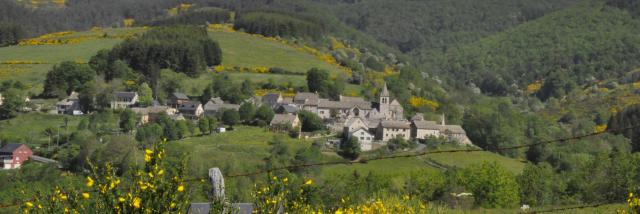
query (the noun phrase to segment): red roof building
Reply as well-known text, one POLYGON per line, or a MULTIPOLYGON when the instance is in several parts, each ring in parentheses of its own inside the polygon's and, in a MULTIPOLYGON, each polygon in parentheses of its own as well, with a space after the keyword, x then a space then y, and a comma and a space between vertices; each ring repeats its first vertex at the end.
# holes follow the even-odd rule
POLYGON ((8 144, 0 149, 0 160, 3 160, 0 164, 0 168, 5 169, 15 169, 20 167, 24 162, 30 158, 33 154, 32 150, 24 144, 8 144))

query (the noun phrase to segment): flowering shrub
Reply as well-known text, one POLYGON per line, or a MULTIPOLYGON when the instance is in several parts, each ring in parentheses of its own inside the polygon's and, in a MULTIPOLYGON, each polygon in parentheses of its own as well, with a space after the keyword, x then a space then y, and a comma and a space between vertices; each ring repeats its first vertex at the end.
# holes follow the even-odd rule
POLYGON ((123 179, 116 174, 117 169, 108 163, 102 168, 91 166, 92 172, 85 180, 85 188, 78 190, 66 191, 59 187, 50 195, 37 197, 33 200, 23 204, 22 208, 25 213, 93 213, 98 210, 114 213, 177 213, 186 210, 188 203, 188 197, 183 180, 185 173, 184 163, 173 172, 165 171, 163 164, 165 155, 164 142, 156 144, 152 149, 146 149, 144 155, 145 167, 133 173, 131 181, 128 186, 124 184, 123 179))
POLYGON ((540 90, 542 86, 542 82, 541 81, 537 81, 533 83, 532 83, 527 86, 527 90, 526 92, 527 94, 531 94, 535 93, 540 90))
POLYGON ((322 205, 313 203, 313 195, 317 188, 312 179, 296 180, 291 180, 285 176, 281 178, 274 176, 269 179, 265 185, 258 187, 256 186, 252 195, 257 213, 278 213, 279 210, 283 210, 287 213, 315 213, 319 214, 323 213, 346 214, 387 214, 406 213, 410 214, 417 213, 426 213, 429 208, 426 204, 409 196, 397 197, 375 198, 369 202, 361 204, 354 204, 348 199, 341 199, 341 204, 336 208, 327 208, 322 205))
POLYGON ((432 109, 432 110, 436 110, 439 106, 439 103, 424 98, 413 96, 409 99, 409 103, 412 107, 419 108, 424 107, 428 107, 432 109))
POLYGON ((628 210, 617 210, 617 213, 620 214, 639 214, 640 212, 640 198, 633 194, 634 193, 629 193, 627 200, 628 208, 628 210))

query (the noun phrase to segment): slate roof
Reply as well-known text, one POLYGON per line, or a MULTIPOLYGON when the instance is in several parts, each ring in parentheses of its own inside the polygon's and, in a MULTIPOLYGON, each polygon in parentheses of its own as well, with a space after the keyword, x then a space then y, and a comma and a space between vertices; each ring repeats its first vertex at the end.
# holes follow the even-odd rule
POLYGON ((384 128, 393 128, 406 129, 410 129, 410 124, 409 124, 405 122, 400 121, 384 120, 386 121, 382 121, 380 125, 384 128))
POLYGON ((282 105, 277 108, 277 109, 279 113, 288 113, 292 114, 293 113, 297 113, 299 110, 299 108, 295 106, 291 105, 282 105))
POLYGON ((434 121, 416 120, 412 122, 413 123, 417 129, 424 129, 435 130, 439 130, 441 127, 434 121))
POLYGON ((306 92, 300 92, 295 95, 293 101, 296 103, 302 103, 306 105, 318 105, 319 99, 320 99, 318 94, 314 93, 306 92))
POLYGON ((215 98, 211 98, 207 103, 211 102, 215 104, 224 104, 224 101, 219 97, 213 97, 215 98))
POLYGON ((219 111, 223 109, 228 109, 239 110, 240 106, 241 105, 233 104, 216 104, 210 101, 206 105, 205 103, 204 110, 207 111, 219 111))
POLYGON ((346 121, 344 126, 346 127, 350 127, 356 122, 359 120, 362 121, 365 126, 368 126, 369 124, 368 122, 363 119, 359 117, 355 117, 347 119, 347 121, 346 121))
POLYGON ((195 111, 201 104, 200 102, 196 101, 189 101, 185 102, 181 105, 179 107, 180 110, 193 111, 195 111))
POLYGON ((143 114, 150 114, 165 112, 169 109, 171 108, 167 106, 151 106, 149 107, 141 108, 139 107, 129 108, 136 113, 143 114))
POLYGON ((134 98, 138 94, 135 92, 125 92, 119 91, 121 92, 115 92, 114 95, 116 99, 130 99, 130 100, 134 98))
POLYGON ((173 98, 174 97, 178 99, 184 100, 188 100, 189 99, 187 95, 183 93, 178 92, 174 92, 173 94, 173 98))
POLYGON ((366 101, 365 101, 363 97, 357 97, 343 96, 341 95, 340 97, 340 101, 345 102, 368 102, 366 101))
POLYGON ((275 114, 273 118, 270 123, 270 125, 284 125, 291 124, 296 120, 297 116, 297 115, 279 114, 275 114))
POLYGON ((8 144, 6 145, 0 149, 0 155, 12 155, 15 150, 19 148, 19 147, 23 145, 24 144, 8 144))
POLYGON ((320 99, 318 105, 319 108, 340 109, 350 109, 354 107, 357 107, 361 109, 368 110, 372 109, 372 104, 369 102, 363 101, 365 102, 359 102, 357 101, 353 102, 337 101, 333 101, 326 99, 320 99))
POLYGON ((278 101, 281 97, 282 96, 278 93, 269 93, 265 95, 261 98, 262 103, 270 103, 274 104, 278 102, 278 101))
POLYGON ((443 125, 445 126, 440 126, 440 131, 444 133, 459 134, 466 134, 466 132, 461 126, 457 125, 443 125))
POLYGON ((389 97, 390 95, 389 90, 388 92, 387 84, 385 83, 383 88, 380 94, 381 97, 389 97))

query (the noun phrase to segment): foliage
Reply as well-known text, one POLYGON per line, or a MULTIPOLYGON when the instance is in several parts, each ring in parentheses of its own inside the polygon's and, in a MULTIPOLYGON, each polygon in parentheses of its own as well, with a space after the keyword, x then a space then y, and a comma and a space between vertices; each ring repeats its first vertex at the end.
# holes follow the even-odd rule
POLYGON ((224 23, 229 21, 231 17, 230 11, 218 8, 198 8, 198 9, 184 13, 178 15, 157 20, 151 22, 151 25, 156 26, 182 25, 201 25, 217 23, 224 23))
POLYGON ((237 124, 240 120, 240 116, 238 112, 238 111, 231 109, 227 109, 229 110, 225 110, 222 114, 222 121, 224 124, 229 126, 232 127, 237 124))
POLYGON ((154 145, 153 149, 145 149, 144 156, 145 163, 144 168, 136 170, 132 175, 131 183, 125 183, 125 178, 117 174, 118 169, 109 163, 105 164, 104 168, 92 167, 92 172, 85 180, 85 188, 74 189, 58 187, 49 194, 38 197, 33 200, 23 204, 22 208, 25 212, 32 213, 92 212, 100 210, 116 213, 144 213, 148 212, 167 213, 178 212, 187 208, 189 201, 183 180, 185 176, 185 165, 169 170, 164 163, 165 153, 162 143, 154 145))
POLYGON ((318 93, 321 97, 325 97, 334 99, 338 99, 342 93, 344 89, 343 81, 337 80, 339 81, 334 81, 330 80, 328 71, 315 68, 311 68, 307 73, 307 86, 309 91, 312 92, 318 93))
POLYGON ((273 118, 275 114, 273 110, 273 109, 268 106, 264 105, 261 105, 256 111, 254 119, 258 123, 269 124, 273 118))
POLYGON ((412 142, 408 141, 401 137, 397 136, 397 137, 392 139, 388 141, 387 146, 387 148, 391 151, 395 151, 402 150, 408 148, 409 148, 414 145, 412 142))
POLYGON ((86 83, 94 80, 96 73, 89 66, 68 61, 55 65, 47 74, 44 87, 43 95, 49 97, 57 97, 62 98, 68 96, 73 91, 77 91, 86 83))
POLYGON ((520 197, 522 204, 526 204, 532 206, 542 206, 552 204, 560 200, 559 194, 560 194, 563 183, 561 179, 557 179, 555 174, 551 166, 545 163, 546 164, 534 165, 530 164, 526 165, 521 175, 517 175, 517 180, 520 187, 520 197))
POLYGON ((519 193, 519 188, 514 175, 507 171, 501 166, 495 162, 491 163, 485 162, 483 163, 470 166, 462 171, 460 177, 460 183, 469 189, 473 194, 476 204, 486 208, 501 207, 514 207, 520 202, 519 193))
POLYGON ((168 68, 175 71, 181 72, 193 77, 197 76, 204 71, 205 66, 211 66, 221 64, 222 56, 218 43, 209 38, 205 28, 181 26, 183 27, 163 27, 155 28, 147 32, 140 37, 132 39, 129 39, 113 48, 111 55, 116 59, 120 59, 124 60, 135 70, 143 72, 144 75, 148 77, 152 74, 150 69, 152 65, 156 65, 162 68, 168 68))
POLYGON ((357 159, 360 155, 361 151, 360 145, 358 141, 358 138, 354 137, 352 137, 347 139, 343 139, 340 144, 338 154, 348 159, 353 160, 357 159))
POLYGON ((321 130, 326 129, 322 120, 317 114, 307 111, 301 111, 297 114, 300 119, 301 123, 301 128, 303 132, 312 132, 321 130))
POLYGON ((0 23, 0 47, 1 47, 18 44, 18 43, 25 35, 25 33, 22 27, 18 25, 14 24, 4 23, 0 23))
POLYGON ((523 86, 537 80, 546 79, 539 96, 544 100, 548 97, 563 95, 571 88, 567 84, 574 82, 580 85, 590 83, 593 79, 602 80, 614 77, 620 77, 625 73, 639 66, 638 56, 640 56, 637 45, 640 40, 636 31, 640 27, 640 22, 621 10, 607 6, 600 2, 582 4, 546 16, 471 44, 448 51, 440 66, 442 73, 450 73, 457 83, 471 81, 479 84, 488 78, 502 79, 507 86, 512 84, 523 86), (602 41, 597 44, 591 41, 602 41))
POLYGON ((26 105, 24 92, 14 88, 12 88, 7 90, 2 93, 2 105, 0 105, 0 119, 8 119, 17 116, 17 113, 23 109, 26 105))
POLYGON ((252 103, 246 102, 248 103, 243 103, 240 107, 238 111, 240 116, 240 118, 242 121, 249 122, 254 118, 256 113, 256 109, 254 105, 252 103))
POLYGON ((151 106, 153 103, 153 95, 152 90, 147 83, 142 83, 138 89, 137 91, 139 98, 139 105, 144 106, 151 106))
POLYGON ((242 28, 245 32, 273 37, 277 36, 284 37, 302 37, 317 38, 324 34, 324 28, 316 23, 286 14, 282 14, 274 12, 266 12, 257 11, 253 12, 239 13, 234 24, 234 29, 238 30, 242 28))
POLYGON ((608 123, 607 130, 617 134, 622 134, 628 138, 630 138, 632 142, 632 147, 633 151, 640 151, 640 127, 636 127, 640 125, 640 105, 633 105, 626 108, 622 111, 612 116, 608 123))
POLYGON ((123 132, 128 133, 132 132, 135 128, 137 121, 137 115, 130 109, 126 109, 120 113, 120 120, 119 125, 123 132))

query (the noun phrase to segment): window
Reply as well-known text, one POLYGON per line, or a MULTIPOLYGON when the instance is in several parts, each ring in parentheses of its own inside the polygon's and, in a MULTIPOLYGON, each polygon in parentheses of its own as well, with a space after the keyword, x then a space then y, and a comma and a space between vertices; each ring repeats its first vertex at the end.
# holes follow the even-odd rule
POLYGON ((360 137, 360 140, 364 140, 364 137, 360 137))
POLYGON ((366 137, 367 140, 370 140, 370 137, 366 137))

